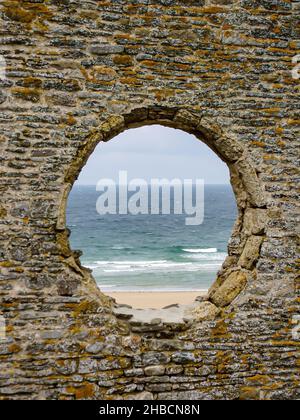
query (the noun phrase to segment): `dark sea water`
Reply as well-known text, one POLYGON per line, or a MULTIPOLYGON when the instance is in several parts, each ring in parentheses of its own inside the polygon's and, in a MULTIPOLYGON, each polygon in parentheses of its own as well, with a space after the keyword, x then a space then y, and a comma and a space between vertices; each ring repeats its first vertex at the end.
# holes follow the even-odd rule
POLYGON ((236 204, 231 186, 215 186, 207 185, 205 189, 205 216, 204 223, 199 226, 185 226, 185 215, 141 215, 137 216, 127 215, 110 215, 100 216, 96 210, 96 202, 99 196, 94 186, 75 186, 70 194, 67 215, 67 223, 72 232, 71 237, 71 248, 83 250, 81 261, 83 265, 93 270, 93 274, 99 285, 103 291, 161 291, 200 290, 207 289, 214 282, 217 272, 221 266, 227 254, 227 245, 236 217, 236 204))

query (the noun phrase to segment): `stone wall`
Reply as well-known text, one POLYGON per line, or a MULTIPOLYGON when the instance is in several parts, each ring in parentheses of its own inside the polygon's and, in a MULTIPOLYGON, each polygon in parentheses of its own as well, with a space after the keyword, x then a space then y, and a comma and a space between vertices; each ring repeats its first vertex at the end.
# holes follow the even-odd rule
POLYGON ((0 312, 6 323, 6 338, 0 339, 0 399, 299 399, 299 337, 297 323, 299 316, 299 147, 299 79, 292 77, 293 57, 300 53, 299 2, 287 0, 116 0, 112 1, 80 0, 3 0, 0 5, 0 53, 6 61, 5 75, 0 77, 0 159, 1 163, 0 236, 0 312), (208 144, 229 166, 240 213, 229 246, 229 256, 208 296, 198 304, 192 317, 178 324, 169 322, 134 323, 116 311, 114 302, 99 291, 89 271, 80 265, 79 252, 70 250, 65 222, 66 201, 73 183, 97 144, 108 140, 126 129, 147 124, 160 124, 185 130, 208 144))

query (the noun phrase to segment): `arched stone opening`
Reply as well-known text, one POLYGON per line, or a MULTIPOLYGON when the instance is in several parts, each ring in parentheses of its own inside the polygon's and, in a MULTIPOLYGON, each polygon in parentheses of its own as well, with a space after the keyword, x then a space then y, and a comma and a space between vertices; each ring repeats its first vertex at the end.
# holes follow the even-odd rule
MULTIPOLYGON (((66 204, 69 193, 78 175, 99 142, 106 142, 127 129, 156 124, 183 130, 194 135, 200 140, 206 143, 229 167, 231 175, 231 182, 236 198, 238 209, 238 217, 228 247, 228 255, 215 282, 209 291, 208 295, 196 304, 188 321, 196 321, 212 319, 232 303, 245 288, 249 280, 255 276, 255 268, 265 236, 266 210, 267 201, 265 192, 249 155, 239 142, 226 133, 217 123, 205 117, 186 110, 174 108, 139 108, 125 115, 113 115, 89 134, 71 163, 64 177, 64 186, 57 226, 57 239, 60 248, 66 254, 65 263, 83 279, 78 286, 84 288, 86 293, 91 294, 92 299, 99 298, 99 304, 113 308, 113 301, 100 292, 89 270, 82 267, 79 259, 80 253, 71 251, 68 240, 69 233, 66 227, 66 204)), ((67 284, 69 279, 65 279, 63 284, 58 284, 59 294, 72 294, 72 285, 67 284)), ((126 319, 126 313, 115 311, 116 315, 126 319)))

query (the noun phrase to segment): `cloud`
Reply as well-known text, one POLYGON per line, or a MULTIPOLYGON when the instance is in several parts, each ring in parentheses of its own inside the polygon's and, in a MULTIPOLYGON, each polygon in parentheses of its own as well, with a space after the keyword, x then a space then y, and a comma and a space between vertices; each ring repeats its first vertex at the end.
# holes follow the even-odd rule
POLYGON ((172 179, 176 177, 182 178, 203 179, 210 184, 229 184, 229 170, 222 160, 204 144, 193 136, 182 131, 160 126, 148 126, 140 128, 128 130, 107 143, 98 145, 80 176, 79 184, 95 185, 100 178, 109 178, 118 179, 118 170, 127 170, 130 178, 136 177, 148 179, 155 177, 172 179))

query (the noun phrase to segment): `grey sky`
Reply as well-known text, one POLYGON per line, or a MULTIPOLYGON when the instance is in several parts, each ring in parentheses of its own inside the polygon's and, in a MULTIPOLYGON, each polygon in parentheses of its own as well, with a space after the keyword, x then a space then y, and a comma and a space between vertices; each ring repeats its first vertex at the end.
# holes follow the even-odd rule
POLYGON ((146 126, 141 128, 128 130, 106 143, 99 144, 82 171, 77 183, 83 185, 94 185, 102 178, 111 178, 117 181, 119 170, 127 170, 129 179, 136 178, 142 178, 148 180, 152 178, 166 178, 170 180, 175 178, 186 179, 204 179, 206 184, 230 184, 228 168, 215 153, 210 150, 204 143, 198 140, 193 136, 182 131, 160 126, 146 126))

